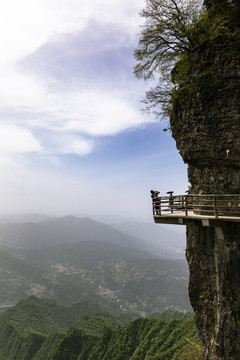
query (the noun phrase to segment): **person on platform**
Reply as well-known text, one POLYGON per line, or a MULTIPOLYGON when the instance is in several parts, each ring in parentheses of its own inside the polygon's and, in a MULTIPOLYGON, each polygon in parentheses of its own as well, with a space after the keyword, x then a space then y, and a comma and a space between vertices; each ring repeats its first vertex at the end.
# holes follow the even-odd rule
POLYGON ((160 200, 158 196, 160 193, 161 192, 157 191, 152 190, 150 191, 153 204, 153 214, 155 215, 159 215, 160 213, 160 200))

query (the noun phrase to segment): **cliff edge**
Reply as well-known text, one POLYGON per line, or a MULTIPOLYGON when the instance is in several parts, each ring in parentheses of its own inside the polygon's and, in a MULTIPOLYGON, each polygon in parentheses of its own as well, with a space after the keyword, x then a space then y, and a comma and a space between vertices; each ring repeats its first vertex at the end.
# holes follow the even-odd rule
MULTIPOLYGON (((188 165, 188 174, 192 194, 229 194, 240 193, 240 39, 239 34, 240 25, 236 17, 240 7, 239 2, 222 1, 216 2, 207 1, 209 16, 208 21, 223 23, 216 33, 203 44, 192 51, 190 55, 190 65, 188 73, 188 81, 178 91, 173 100, 173 108, 171 116, 171 129, 181 156, 188 165)), ((191 303, 194 310, 195 320, 202 344, 204 359, 221 359, 232 360, 240 359, 240 224, 236 223, 224 222, 222 228, 224 237, 218 238, 215 227, 203 227, 199 221, 187 228, 187 247, 186 254, 190 270, 189 293, 191 303)))

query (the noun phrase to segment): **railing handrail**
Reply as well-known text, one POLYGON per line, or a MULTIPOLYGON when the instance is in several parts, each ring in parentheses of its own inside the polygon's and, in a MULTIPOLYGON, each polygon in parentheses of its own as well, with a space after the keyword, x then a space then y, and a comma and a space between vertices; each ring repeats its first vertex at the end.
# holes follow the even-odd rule
POLYGON ((212 193, 214 194, 183 194, 173 195, 171 196, 167 195, 159 196, 159 198, 163 198, 166 197, 164 198, 175 197, 208 197, 212 196, 223 197, 240 197, 240 194, 218 194, 212 193))
POLYGON ((158 215, 161 216, 162 212, 166 212, 173 213, 181 211, 185 212, 185 216, 189 216, 189 211, 191 211, 195 214, 202 215, 206 214, 206 215, 210 214, 216 218, 220 216, 240 216, 240 194, 185 194, 181 195, 160 196, 153 198, 153 214, 154 216, 158 215))

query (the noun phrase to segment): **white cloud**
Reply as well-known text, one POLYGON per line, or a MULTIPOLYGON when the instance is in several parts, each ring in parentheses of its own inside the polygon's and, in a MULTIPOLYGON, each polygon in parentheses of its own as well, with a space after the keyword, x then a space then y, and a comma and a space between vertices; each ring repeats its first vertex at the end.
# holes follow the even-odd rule
MULTIPOLYGON (((2 106, 0 110, 0 129, 3 135, 6 131, 6 123, 12 126, 14 130, 18 129, 18 137, 28 134, 29 150, 42 151, 35 138, 33 147, 33 137, 29 138, 32 131, 37 135, 40 129, 53 133, 49 138, 48 145, 45 149, 45 153, 60 154, 71 154, 84 155, 89 153, 95 148, 95 144, 91 138, 89 141, 89 136, 93 137, 111 135, 115 135, 121 132, 133 128, 137 128, 153 120, 143 116, 140 113, 126 97, 128 94, 121 90, 112 90, 94 89, 88 91, 73 89, 56 91, 52 92, 48 89, 46 80, 40 78, 38 82, 36 77, 25 77, 14 70, 2 75, 2 87, 0 84, 0 95, 2 106), (17 128, 21 125, 21 131, 17 128)), ((13 142, 9 142, 8 149, 12 148, 14 154, 18 148, 21 153, 21 147, 16 147, 13 142)), ((15 134, 16 130, 11 133, 15 134)))
POLYGON ((19 1, 15 0, 9 0, 7 1, 2 1, 0 5, 0 32, 1 54, 1 62, 14 61, 34 51, 46 41, 51 34, 51 28, 49 22, 49 16, 47 13, 44 2, 37 0, 33 1, 29 0, 23 0, 19 1))
POLYGON ((37 0, 9 0, 0 2, 0 32, 1 54, 1 62, 14 61, 34 51, 57 33, 72 33, 83 29, 91 18, 105 23, 108 22, 124 24, 130 31, 140 22, 136 11, 143 6, 143 0, 134 1, 134 5, 125 0, 100 0, 37 0))
POLYGON ((68 149, 67 148, 67 153, 71 153, 71 152, 78 155, 85 155, 91 152, 93 148, 93 143, 83 139, 81 140, 80 140, 76 138, 71 143, 68 149))
MULTIPOLYGON (((124 99, 124 94, 105 91, 93 91, 86 92, 72 92, 47 95, 47 93, 42 97, 36 110, 36 114, 42 116, 34 118, 34 113, 28 122, 29 127, 42 127, 49 130, 59 132, 76 132, 96 136, 113 135, 133 127, 138 127, 150 120, 142 116, 128 101, 124 99)), ((27 122, 24 118, 23 123, 27 122)))
POLYGON ((142 125, 146 120, 125 100, 121 98, 121 95, 114 94, 106 92, 90 92, 77 95, 71 95, 66 100, 66 108, 71 109, 69 120, 63 123, 63 128, 72 131, 80 131, 92 135, 114 135, 129 128, 142 125))
MULTIPOLYGON (((113 135, 128 129, 140 126, 146 122, 131 102, 126 99, 129 95, 129 89, 117 89, 117 85, 108 84, 106 88, 102 85, 97 84, 89 91, 74 87, 69 84, 68 88, 58 88, 57 83, 53 87, 49 77, 41 77, 32 71, 27 72, 17 66, 19 60, 29 55, 54 38, 61 38, 61 34, 73 34, 84 30, 91 21, 96 21, 100 24, 119 24, 130 37, 136 34, 137 26, 139 22, 138 11, 144 4, 144 0, 140 0, 133 2, 126 0, 91 0, 87 1, 79 0, 10 0, 0 3, 0 42, 1 46, 0 69, 0 156, 38 152, 54 155, 59 154, 71 154, 84 155, 90 153, 96 146, 96 141, 92 139, 98 136, 113 135), (44 141, 44 135, 38 131, 53 132, 48 141, 44 141)), ((121 43, 124 36, 118 40, 121 43)), ((116 41, 111 45, 116 47, 116 41)))
POLYGON ((20 128, 16 126, 12 125, 5 125, 5 124, 1 126, 0 137, 0 156, 7 155, 22 153, 26 153, 40 151, 42 149, 40 144, 31 133, 31 132, 26 129, 20 128))
MULTIPOLYGON (((121 91, 117 92, 103 91, 94 90, 86 92, 75 91, 54 93, 49 93, 44 87, 37 88, 29 79, 28 88, 27 85, 21 93, 20 82, 18 91, 11 96, 10 84, 3 97, 2 101, 5 105, 0 114, 0 130, 3 125, 3 132, 6 123, 10 123, 14 126, 21 126, 28 134, 35 129, 35 134, 40 128, 57 135, 51 139, 54 140, 58 137, 58 143, 66 144, 64 148, 69 149, 70 153, 75 153, 79 155, 90 152, 94 147, 92 140, 91 141, 85 136, 99 136, 114 135, 131 128, 136 128, 152 121, 150 118, 145 117, 140 114, 139 110, 134 108, 132 104, 125 98, 125 94, 121 91), (67 146, 72 140, 72 146, 67 146)), ((63 146, 55 146, 55 150, 59 149, 63 146)), ((35 148, 36 151, 41 148, 35 148)))
POLYGON ((9 108, 8 112, 17 112, 21 109, 30 109, 37 110, 37 107, 39 107, 41 99, 47 96, 47 83, 40 78, 32 75, 28 76, 18 71, 12 66, 8 65, 0 66, 0 75, 1 79, 0 88, 0 109, 4 109, 9 108))
POLYGON ((84 138, 80 135, 76 136, 65 132, 60 133, 50 132, 48 135, 48 139, 49 145, 45 151, 46 155, 65 154, 75 154, 81 156, 86 155, 92 152, 96 145, 95 141, 91 139, 84 138))
POLYGON ((16 162, 11 158, 6 156, 1 156, 0 154, 0 165, 1 169, 14 168, 16 166, 16 162))

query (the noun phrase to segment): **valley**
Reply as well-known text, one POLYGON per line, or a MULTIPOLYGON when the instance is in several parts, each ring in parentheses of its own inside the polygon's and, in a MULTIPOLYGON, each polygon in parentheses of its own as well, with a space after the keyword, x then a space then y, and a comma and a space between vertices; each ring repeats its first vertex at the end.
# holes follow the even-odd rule
MULTIPOLYGON (((132 234, 134 223, 127 234, 114 227, 97 222, 89 218, 64 217, 49 219, 38 222, 26 222, 0 224, 0 351, 0 358, 6 360, 73 360, 146 359, 176 359, 187 360, 192 351, 199 355, 200 348, 194 325, 187 293, 188 281, 188 269, 185 259, 175 258, 176 252, 168 258, 159 255, 161 249, 150 243, 149 248, 143 230, 141 240, 132 234), (191 339, 191 347, 186 339, 191 339)), ((163 239, 163 254, 166 254, 166 239, 163 239)))
POLYGON ((122 309, 133 312, 139 315, 145 315, 150 312, 161 311, 168 309, 183 311, 192 311, 187 297, 188 271, 186 263, 183 259, 176 260, 160 258, 152 253, 141 250, 143 241, 104 224, 99 223, 88 218, 80 219, 72 217, 67 217, 36 223, 5 224, 0 226, 0 236, 2 244, 0 248, 0 306, 15 304, 19 301, 33 295, 43 298, 52 299, 64 305, 69 305, 81 301, 92 301, 101 305, 107 301, 109 307, 122 309), (41 232, 34 233, 41 228, 41 232))

